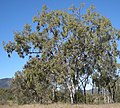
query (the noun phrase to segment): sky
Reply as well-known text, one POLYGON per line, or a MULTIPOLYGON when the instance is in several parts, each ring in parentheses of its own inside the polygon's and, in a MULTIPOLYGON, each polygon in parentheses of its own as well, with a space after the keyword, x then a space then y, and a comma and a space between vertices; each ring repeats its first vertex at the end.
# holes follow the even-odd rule
MULTIPOLYGON (((49 9, 53 10, 60 9, 67 9, 73 4, 76 6, 80 6, 81 3, 85 3, 85 7, 89 7, 92 4, 96 6, 96 9, 99 13, 108 18, 111 20, 112 24, 115 28, 120 29, 120 12, 119 14, 120 8, 120 0, 0 0, 0 79, 3 78, 12 78, 14 75, 16 71, 21 70, 28 59, 28 58, 23 59, 21 58, 15 53, 12 54, 11 58, 8 58, 7 53, 4 51, 2 43, 4 40, 6 43, 10 41, 14 41, 14 32, 16 31, 20 31, 22 30, 24 25, 27 23, 31 24, 33 28, 36 25, 32 23, 32 19, 34 15, 37 15, 38 11, 41 11, 42 5, 47 5, 49 9)), ((118 45, 120 44, 119 42, 118 45)))

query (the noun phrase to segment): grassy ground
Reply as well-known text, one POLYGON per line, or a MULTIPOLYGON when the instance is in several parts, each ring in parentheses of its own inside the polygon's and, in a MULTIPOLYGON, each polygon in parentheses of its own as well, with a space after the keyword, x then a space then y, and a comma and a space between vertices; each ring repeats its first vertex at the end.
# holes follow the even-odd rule
POLYGON ((77 105, 63 104, 55 104, 45 105, 33 104, 31 105, 0 105, 0 108, 120 108, 120 104, 111 104, 97 105, 77 105))

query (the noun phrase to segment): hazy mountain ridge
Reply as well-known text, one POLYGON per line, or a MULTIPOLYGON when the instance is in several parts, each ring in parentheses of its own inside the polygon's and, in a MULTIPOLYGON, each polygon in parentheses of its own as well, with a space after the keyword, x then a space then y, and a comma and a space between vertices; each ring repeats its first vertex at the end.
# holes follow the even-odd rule
POLYGON ((9 88, 11 84, 12 80, 12 78, 3 78, 1 79, 0 80, 0 88, 9 88))
MULTIPOLYGON (((12 82, 12 78, 3 78, 1 79, 0 80, 0 88, 10 88, 10 86, 12 82)), ((86 92, 92 94, 92 89, 88 89, 90 90, 86 90, 86 92)), ((93 91, 97 93, 97 89, 93 89, 95 90, 93 91)), ((83 90, 82 89, 82 91, 83 91, 83 90)))

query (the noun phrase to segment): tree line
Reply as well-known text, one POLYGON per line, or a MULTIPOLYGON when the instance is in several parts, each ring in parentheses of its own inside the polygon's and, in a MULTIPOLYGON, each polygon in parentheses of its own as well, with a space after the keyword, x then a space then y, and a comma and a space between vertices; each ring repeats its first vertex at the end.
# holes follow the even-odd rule
POLYGON ((20 58, 29 57, 29 61, 25 64, 22 71, 17 71, 13 79, 12 87, 13 95, 15 102, 20 104, 31 103, 48 103, 61 102, 65 103, 67 102, 72 104, 77 103, 108 103, 119 102, 120 98, 119 89, 119 64, 117 63, 117 59, 120 55, 117 43, 120 38, 120 31, 113 27, 110 20, 98 13, 93 5, 88 8, 84 14, 82 11, 84 6, 82 3, 80 7, 71 6, 68 11, 58 10, 51 10, 46 7, 48 6, 43 6, 41 11, 38 15, 33 17, 33 21, 36 25, 36 29, 34 32, 29 24, 25 25, 23 30, 18 32, 14 32, 14 41, 12 42, 4 43, 4 48, 7 53, 9 58, 13 52, 16 52, 20 58), (91 85, 92 87, 91 93, 88 93, 86 90, 87 85, 91 85))

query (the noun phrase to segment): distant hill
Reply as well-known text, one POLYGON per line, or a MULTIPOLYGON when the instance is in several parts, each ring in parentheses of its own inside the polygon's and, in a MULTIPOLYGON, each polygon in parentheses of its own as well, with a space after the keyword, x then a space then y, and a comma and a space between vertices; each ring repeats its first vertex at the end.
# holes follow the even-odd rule
MULTIPOLYGON (((2 78, 4 79, 0 79, 0 88, 9 88, 11 84, 12 80, 12 78, 2 78)), ((86 90, 86 92, 92 94, 92 89, 88 89, 90 90, 86 90)), ((97 89, 93 89, 95 90, 93 91, 97 93, 97 89)), ((82 89, 82 91, 83 91, 83 90, 82 89)))
POLYGON ((2 78, 4 79, 0 79, 0 88, 9 88, 12 81, 12 78, 2 78))

